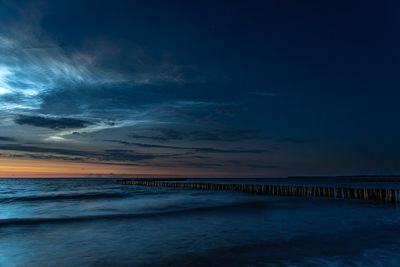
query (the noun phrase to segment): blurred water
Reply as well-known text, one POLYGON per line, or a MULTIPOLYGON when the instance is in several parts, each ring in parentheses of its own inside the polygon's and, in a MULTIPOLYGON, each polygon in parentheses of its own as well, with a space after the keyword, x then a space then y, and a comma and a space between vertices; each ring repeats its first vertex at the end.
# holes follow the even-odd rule
POLYGON ((0 183, 0 266, 189 266, 400 266, 400 211, 397 206, 355 201, 308 199, 288 197, 253 196, 236 192, 200 191, 120 185, 113 180, 78 179, 74 180, 30 179, 2 179, 0 183))

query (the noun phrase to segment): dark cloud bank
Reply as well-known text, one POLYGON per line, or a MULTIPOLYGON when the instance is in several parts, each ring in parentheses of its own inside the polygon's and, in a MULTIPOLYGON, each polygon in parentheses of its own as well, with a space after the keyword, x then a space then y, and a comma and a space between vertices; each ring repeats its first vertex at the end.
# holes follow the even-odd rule
POLYGON ((14 122, 20 125, 28 125, 38 127, 49 128, 55 130, 76 129, 80 128, 84 128, 92 124, 91 122, 83 120, 78 119, 66 118, 58 118, 39 116, 18 115, 14 122))

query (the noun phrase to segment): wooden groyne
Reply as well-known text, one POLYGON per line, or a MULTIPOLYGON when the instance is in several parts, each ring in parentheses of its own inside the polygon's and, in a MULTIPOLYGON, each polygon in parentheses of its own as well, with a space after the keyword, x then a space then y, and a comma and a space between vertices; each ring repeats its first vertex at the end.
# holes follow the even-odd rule
POLYGON ((260 195, 283 196, 310 197, 317 197, 341 199, 352 199, 396 203, 400 202, 400 189, 389 189, 367 188, 333 187, 321 186, 274 185, 260 184, 232 184, 210 183, 179 182, 150 180, 135 180, 126 179, 122 180, 117 180, 118 183, 126 185, 134 185, 156 187, 178 188, 202 190, 213 190, 236 191, 260 195))

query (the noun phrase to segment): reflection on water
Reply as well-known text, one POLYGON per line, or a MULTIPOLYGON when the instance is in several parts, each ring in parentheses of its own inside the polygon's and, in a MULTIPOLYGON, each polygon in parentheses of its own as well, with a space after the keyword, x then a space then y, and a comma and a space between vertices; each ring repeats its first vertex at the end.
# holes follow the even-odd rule
POLYGON ((238 193, 197 191, 162 188, 151 188, 119 185, 110 180, 71 180, 29 179, 25 180, 0 180, 0 266, 176 266, 380 266, 400 266, 400 212, 396 206, 352 201, 305 199, 289 197, 254 196, 238 193))

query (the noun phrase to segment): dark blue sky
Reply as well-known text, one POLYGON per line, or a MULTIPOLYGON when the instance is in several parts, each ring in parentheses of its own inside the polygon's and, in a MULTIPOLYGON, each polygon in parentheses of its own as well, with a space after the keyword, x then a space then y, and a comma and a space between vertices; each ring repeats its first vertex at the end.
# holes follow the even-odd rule
POLYGON ((0 1, 0 155, 6 163, 18 160, 34 167, 47 162, 53 165, 87 166, 80 174, 105 174, 104 166, 110 166, 110 173, 209 176, 271 176, 304 175, 392 174, 400 172, 400 134, 398 101, 400 97, 400 34, 400 5, 395 1, 338 1, 332 2, 302 1, 86 1, 0 1))

